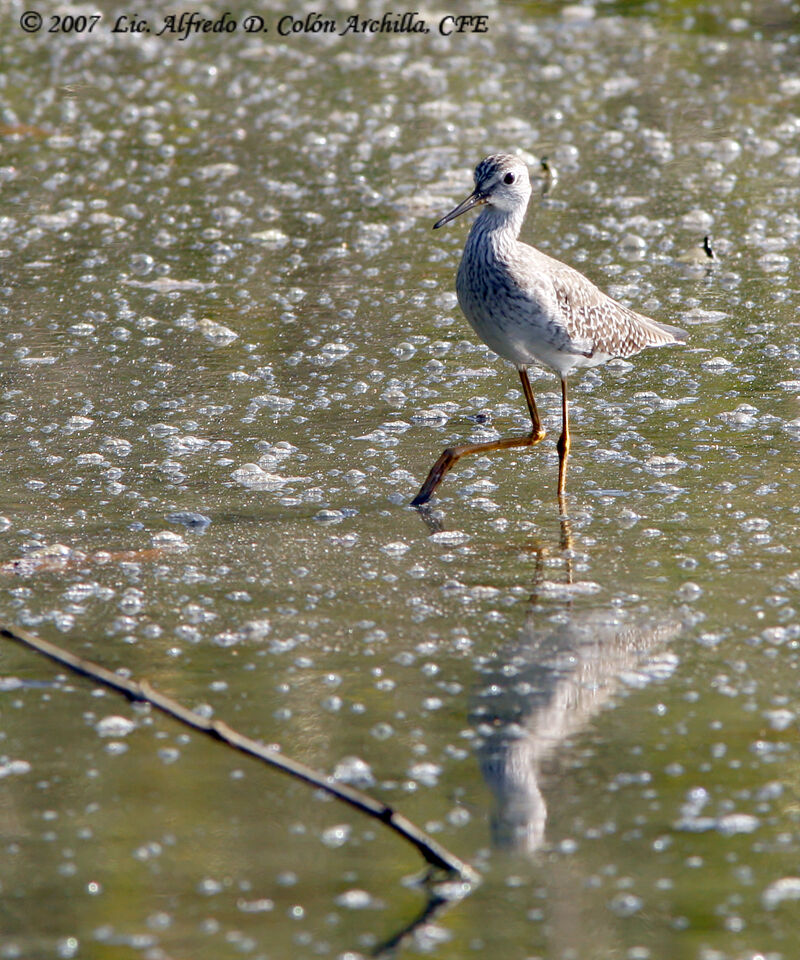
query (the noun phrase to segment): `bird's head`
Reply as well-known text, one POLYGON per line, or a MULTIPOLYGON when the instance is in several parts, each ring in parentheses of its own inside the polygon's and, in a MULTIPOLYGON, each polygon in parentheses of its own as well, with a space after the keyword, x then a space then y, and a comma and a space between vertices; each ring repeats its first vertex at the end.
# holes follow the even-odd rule
POLYGON ((520 158, 505 153, 486 157, 477 166, 474 173, 475 189, 465 200, 434 224, 434 229, 441 227, 475 206, 485 204, 508 213, 524 211, 531 194, 531 184, 527 166, 520 158))

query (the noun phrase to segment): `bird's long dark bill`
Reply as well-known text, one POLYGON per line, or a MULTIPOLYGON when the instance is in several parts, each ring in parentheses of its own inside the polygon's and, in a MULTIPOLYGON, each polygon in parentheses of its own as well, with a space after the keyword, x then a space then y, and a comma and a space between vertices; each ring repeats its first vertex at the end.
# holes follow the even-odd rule
POLYGON ((451 211, 444 216, 434 224, 433 229, 436 229, 448 223, 475 206, 485 202, 484 196, 475 191, 451 211))

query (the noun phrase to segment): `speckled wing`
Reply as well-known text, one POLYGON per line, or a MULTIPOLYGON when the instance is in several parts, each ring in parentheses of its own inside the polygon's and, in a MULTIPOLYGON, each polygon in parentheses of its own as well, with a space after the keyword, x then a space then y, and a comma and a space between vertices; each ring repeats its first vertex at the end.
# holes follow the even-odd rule
POLYGON ((508 265, 515 302, 515 311, 520 316, 528 316, 535 326, 537 339, 548 346, 552 351, 565 357, 591 357, 594 347, 594 341, 586 336, 581 325, 570 322, 571 316, 564 308, 570 297, 564 298, 563 293, 568 292, 570 277, 565 277, 566 283, 556 281, 556 270, 565 269, 586 282, 577 272, 528 245, 518 244, 508 265))
POLYGON ((559 267, 551 272, 555 293, 567 334, 573 343, 588 346, 587 356, 602 354, 608 357, 630 357, 646 347, 663 345, 685 339, 686 333, 681 329, 654 321, 615 301, 571 267, 554 261, 559 267))

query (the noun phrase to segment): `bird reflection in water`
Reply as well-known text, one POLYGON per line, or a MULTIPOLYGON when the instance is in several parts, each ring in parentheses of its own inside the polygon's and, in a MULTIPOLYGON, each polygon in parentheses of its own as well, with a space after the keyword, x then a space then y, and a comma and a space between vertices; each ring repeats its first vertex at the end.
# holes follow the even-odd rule
MULTIPOLYGON (((505 649, 487 671, 480 689, 472 697, 470 718, 480 736, 478 754, 481 771, 494 796, 495 808, 492 817, 492 834, 494 845, 532 853, 544 843, 548 807, 542 787, 547 777, 547 764, 555 761, 568 738, 583 729, 616 692, 625 677, 641 684, 670 674, 676 661, 663 647, 682 629, 679 620, 644 615, 639 619, 617 609, 596 607, 572 609, 573 601, 568 601, 560 617, 542 599, 539 593, 555 594, 542 579, 542 563, 537 561, 538 584, 532 597, 530 613, 517 641, 505 649)), ((552 584, 567 596, 579 594, 581 585, 574 583, 571 562, 568 558, 565 573, 567 584, 552 584)), ((562 515, 562 548, 572 547, 572 535, 566 518, 562 515)))

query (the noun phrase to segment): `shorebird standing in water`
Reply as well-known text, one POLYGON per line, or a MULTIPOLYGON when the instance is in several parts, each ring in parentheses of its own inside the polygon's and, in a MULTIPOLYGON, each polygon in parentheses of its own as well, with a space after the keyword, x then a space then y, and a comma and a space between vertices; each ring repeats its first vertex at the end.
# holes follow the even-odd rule
POLYGON ((537 445, 545 437, 527 372, 528 365, 539 364, 552 368, 560 377, 562 397, 562 431, 556 447, 559 454, 558 496, 562 511, 570 440, 566 379, 576 370, 601 364, 615 357, 629 357, 649 346, 660 346, 681 341, 687 336, 684 330, 651 320, 613 300, 578 271, 518 240, 531 192, 530 174, 522 159, 504 154, 485 157, 474 170, 475 189, 465 200, 434 224, 435 230, 476 206, 482 207, 469 232, 458 271, 456 289, 460 308, 480 338, 496 353, 516 365, 533 425, 530 434, 444 449, 411 505, 420 506, 428 501, 450 468, 466 454, 537 445))

